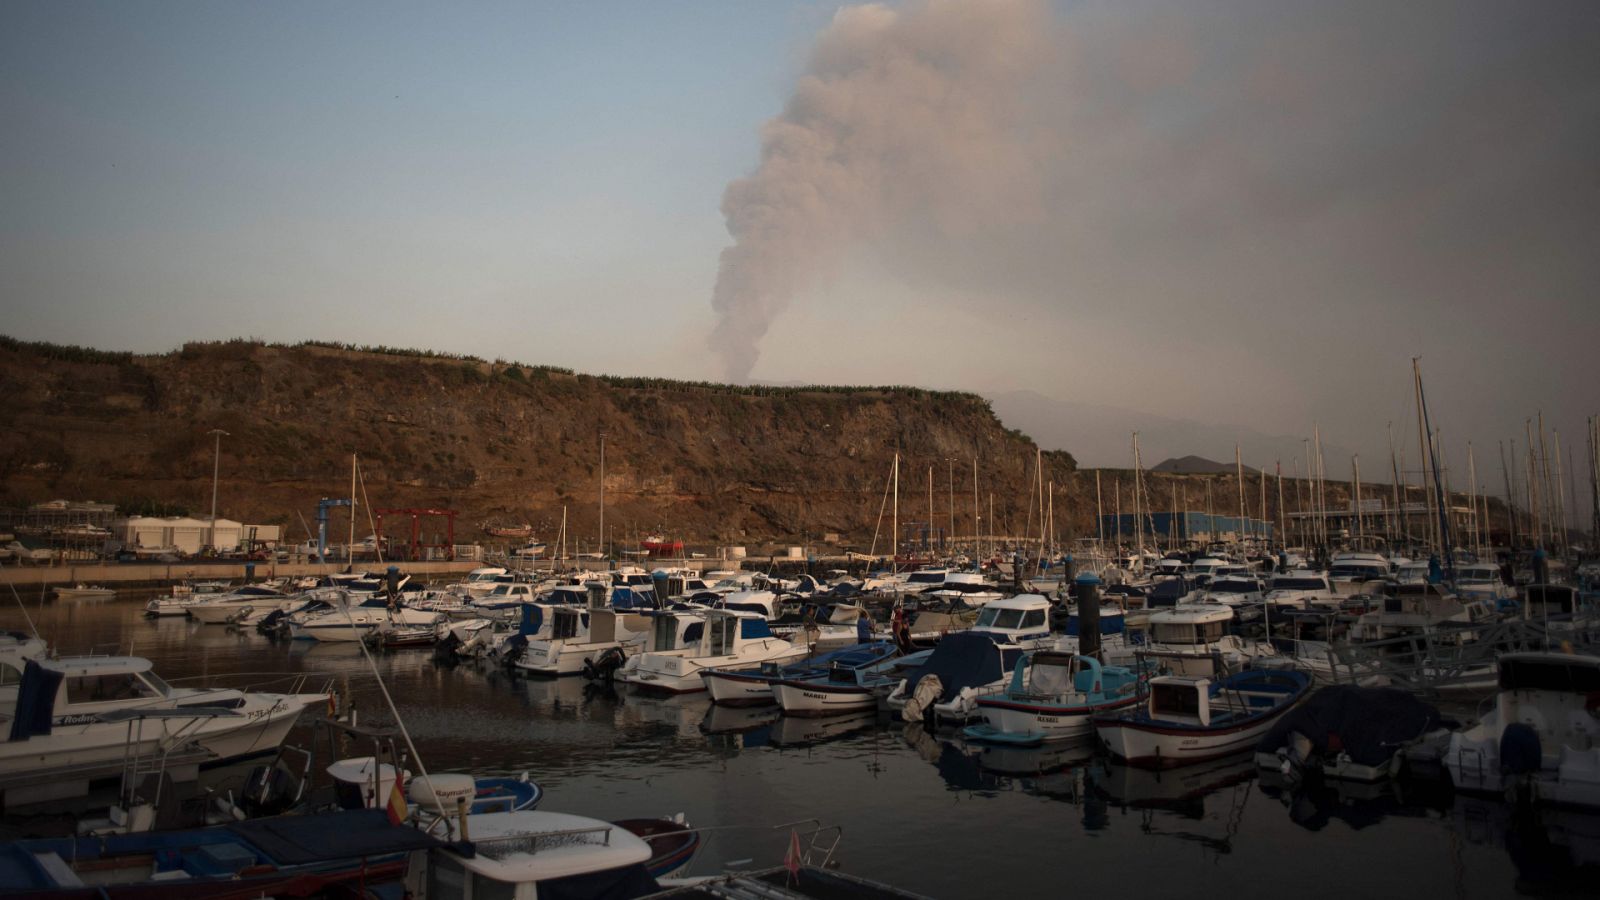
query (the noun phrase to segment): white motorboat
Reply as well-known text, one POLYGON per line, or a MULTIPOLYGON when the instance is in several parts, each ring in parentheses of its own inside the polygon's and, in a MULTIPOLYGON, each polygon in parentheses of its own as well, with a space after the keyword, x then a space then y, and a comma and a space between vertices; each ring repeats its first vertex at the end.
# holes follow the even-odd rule
POLYGON ((1341 598, 1336 596, 1326 576, 1319 572, 1308 570, 1297 570, 1275 576, 1269 582, 1264 598, 1264 602, 1274 607, 1305 609, 1314 607, 1337 608, 1341 598))
POLYGON ((1600 656, 1534 652, 1505 654, 1497 664, 1499 689, 1494 706, 1475 727, 1453 734, 1441 760, 1457 791, 1501 795, 1511 790, 1536 803, 1600 808, 1600 656))
POLYGON ((1380 584, 1392 575, 1393 569, 1388 559, 1377 553, 1356 552, 1336 554, 1331 561, 1328 578, 1334 598, 1341 599, 1375 592, 1380 584))
POLYGON ((251 613, 290 608, 298 601, 296 595, 288 595, 277 589, 263 585, 246 585, 231 592, 204 599, 197 600, 185 606, 185 612, 193 619, 203 624, 223 624, 238 621, 251 613))
POLYGON ((920 596, 925 599, 936 599, 945 601, 953 607, 960 606, 971 608, 978 608, 1002 598, 1004 594, 993 585, 987 583, 980 574, 967 572, 950 572, 938 587, 922 591, 920 596))
MULTIPOLYGON (((1137 651, 1139 655, 1153 660, 1174 674, 1214 676, 1224 674, 1215 670, 1219 660, 1227 671, 1236 671, 1251 659, 1276 654, 1270 642, 1245 639, 1228 631, 1236 615, 1232 607, 1222 604, 1194 603, 1156 610, 1148 618, 1149 635, 1147 643, 1137 651)), ((1132 650, 1130 646, 1121 653, 1123 661, 1128 661, 1132 650)))
POLYGON ((332 609, 314 613, 296 613, 288 618, 291 638, 298 640, 316 640, 326 642, 353 642, 362 640, 368 632, 383 628, 432 628, 445 619, 442 614, 429 610, 417 610, 402 606, 390 607, 382 601, 374 598, 354 605, 346 593, 332 609))
POLYGON ((671 693, 690 693, 707 689, 700 673, 707 669, 748 667, 768 662, 783 663, 796 660, 805 655, 808 648, 781 639, 772 634, 767 622, 759 613, 713 609, 704 612, 704 636, 691 646, 668 650, 654 650, 639 654, 627 660, 616 676, 618 681, 640 690, 671 693))
MULTIPOLYGON (((597 662, 613 650, 624 656, 643 645, 655 628, 651 615, 657 605, 653 590, 638 586, 608 585, 592 581, 584 589, 588 597, 588 607, 563 605, 551 609, 549 630, 544 637, 530 640, 521 656, 513 661, 518 669, 529 674, 551 677, 584 674, 586 663, 597 662)), ((556 589, 550 597, 557 598, 563 589, 556 589)), ((687 628, 689 623, 686 619, 676 627, 687 628)))
POLYGON ((98 585, 88 585, 80 583, 72 586, 55 587, 54 592, 58 599, 102 599, 114 597, 116 593, 114 589, 98 585))
POLYGON ((11 740, 0 744, 0 775, 10 776, 51 771, 70 772, 71 767, 104 764, 196 742, 221 761, 276 750, 305 707, 327 702, 328 693, 262 693, 228 689, 174 688, 155 675, 148 659, 136 657, 71 657, 28 662, 14 707, 6 714, 11 740))
POLYGON ((1464 565, 1457 570, 1455 588, 1458 595, 1467 600, 1484 600, 1497 607, 1502 601, 1513 601, 1517 599, 1517 593, 1514 586, 1505 584, 1498 566, 1490 563, 1464 565))
POLYGON ((1035 649, 1053 644, 1057 638, 1050 631, 1049 617, 1051 606, 1049 599, 1040 594, 1020 594, 993 600, 980 609, 971 631, 991 633, 997 643, 1010 644, 1026 650, 1035 649))

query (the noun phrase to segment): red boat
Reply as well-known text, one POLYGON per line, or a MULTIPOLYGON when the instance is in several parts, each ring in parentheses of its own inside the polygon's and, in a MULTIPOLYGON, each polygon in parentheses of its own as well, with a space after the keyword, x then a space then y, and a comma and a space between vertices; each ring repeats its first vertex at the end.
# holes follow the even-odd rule
POLYGON ((684 553, 684 545, 683 541, 669 540, 659 536, 652 536, 641 541, 641 546, 651 557, 674 558, 681 558, 684 553))

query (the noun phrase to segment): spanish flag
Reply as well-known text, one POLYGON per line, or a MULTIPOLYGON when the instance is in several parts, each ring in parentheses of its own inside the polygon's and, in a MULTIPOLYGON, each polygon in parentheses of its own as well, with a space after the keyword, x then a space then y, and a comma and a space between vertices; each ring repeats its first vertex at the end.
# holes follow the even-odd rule
POLYGON ((404 794, 404 772, 397 771, 386 806, 386 812, 391 823, 398 825, 405 819, 408 810, 404 794))

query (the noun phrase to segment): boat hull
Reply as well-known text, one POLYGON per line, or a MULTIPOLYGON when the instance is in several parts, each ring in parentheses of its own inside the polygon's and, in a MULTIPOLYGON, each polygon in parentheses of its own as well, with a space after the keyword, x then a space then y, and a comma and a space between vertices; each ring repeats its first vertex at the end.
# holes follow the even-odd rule
POLYGON ((1088 736, 1093 732, 1092 716, 1130 708, 1143 700, 1138 694, 1131 694, 1104 704, 1071 706, 1026 703, 996 699, 979 699, 978 709, 984 720, 983 724, 968 729, 965 735, 976 740, 1021 745, 1034 745, 1049 741, 1066 740, 1088 736))
POLYGON ((806 716, 822 716, 847 713, 876 708, 879 699, 871 687, 798 681, 780 681, 772 684, 771 689, 773 696, 785 715, 806 716))
POLYGON ((701 675, 707 691, 713 703, 730 706, 752 706, 775 703, 772 687, 773 679, 755 672, 715 671, 706 670, 701 675))
POLYGON ((1281 716, 1298 704, 1298 698, 1234 726, 1212 728, 1177 726, 1126 719, 1095 719, 1093 724, 1096 734, 1112 754, 1133 766, 1149 768, 1170 768, 1219 758, 1250 750, 1281 716))

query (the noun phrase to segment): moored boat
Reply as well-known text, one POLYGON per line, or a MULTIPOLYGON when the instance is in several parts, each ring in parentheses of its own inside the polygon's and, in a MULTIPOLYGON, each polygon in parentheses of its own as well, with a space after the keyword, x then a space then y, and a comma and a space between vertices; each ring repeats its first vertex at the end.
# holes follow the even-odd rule
POLYGON ((1310 676, 1294 670, 1251 670, 1230 675, 1216 681, 1200 676, 1162 676, 1149 680, 1149 702, 1138 712, 1093 717, 1094 730, 1113 755, 1135 766, 1166 768, 1221 757, 1249 749, 1281 717, 1307 696, 1312 684, 1310 676))
POLYGON ((705 669, 701 674, 712 702, 725 705, 757 705, 775 702, 773 687, 778 682, 788 680, 801 681, 817 677, 831 677, 835 668, 852 673, 857 669, 876 664, 897 652, 893 642, 880 641, 857 645, 815 655, 784 665, 774 662, 767 662, 758 667, 737 669, 705 669))
POLYGON ((1139 678, 1133 670, 1118 666, 1103 666, 1094 657, 1043 651, 1017 661, 1008 687, 1002 694, 979 697, 976 705, 985 722, 967 727, 963 733, 968 739, 996 743, 1030 745, 1085 736, 1091 732, 1091 716, 1133 706, 1142 698, 1138 691, 1139 678))

